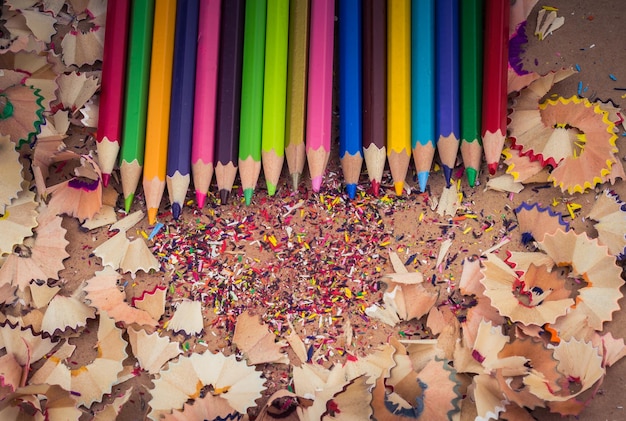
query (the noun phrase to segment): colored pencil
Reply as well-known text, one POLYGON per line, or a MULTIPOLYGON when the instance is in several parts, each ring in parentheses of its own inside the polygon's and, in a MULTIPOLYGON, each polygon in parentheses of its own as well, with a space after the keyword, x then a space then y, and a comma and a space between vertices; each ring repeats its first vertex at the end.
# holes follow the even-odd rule
POLYGON ((144 161, 144 153, 150 72, 155 0, 137 0, 132 2, 128 52, 122 144, 120 154, 120 172, 126 213, 130 211, 142 173, 144 161))
POLYGON ((474 187, 478 177, 483 153, 481 136, 482 100, 483 30, 483 0, 465 0, 460 2, 461 52, 460 60, 462 68, 460 84, 461 113, 460 118, 460 133, 461 139, 460 148, 466 176, 469 186, 474 187))
POLYGON ((364 0, 362 13, 363 19, 363 54, 362 58, 363 72, 362 80, 363 86, 362 94, 363 108, 363 129, 362 138, 364 158, 372 193, 378 197, 381 182, 386 163, 386 128, 387 50, 387 0, 364 0))
POLYGON ((436 149, 436 132, 435 123, 436 119, 435 112, 436 108, 435 83, 435 0, 412 0, 412 24, 411 28, 412 42, 412 66, 411 93, 412 145, 413 159, 417 175, 420 191, 424 192, 426 189, 436 149))
POLYGON ((193 127, 193 115, 198 27, 199 0, 177 0, 175 43, 173 65, 168 150, 167 154, 166 183, 170 200, 173 219, 178 220, 185 201, 191 178, 191 154, 193 127))
POLYGON ((331 143, 333 84, 334 26, 334 14, 335 4, 334 0, 311 0, 309 58, 307 96, 306 145, 307 161, 313 190, 319 193, 330 154, 331 143))
POLYGON ((285 145, 285 157, 292 183, 292 190, 297 191, 306 161, 305 138, 306 100, 309 36, 309 26, 310 4, 309 0, 290 0, 290 6, 288 50, 286 124, 285 145))
POLYGON ((343 173, 344 180, 349 198, 355 198, 363 161, 362 144, 362 46, 361 0, 340 0, 339 5, 339 71, 340 79, 339 83, 340 105, 339 109, 340 115, 339 155, 343 173))
POLYGON ((227 204, 232 190, 237 173, 238 159, 238 146, 240 123, 241 89, 243 44, 245 11, 245 0, 229 0, 222 3, 220 30, 220 35, 216 130, 216 141, 215 154, 216 158, 215 173, 221 204, 227 204))
POLYGON ((388 48, 387 95, 387 156, 396 194, 400 197, 403 193, 404 183, 410 162, 411 148, 411 0, 397 0, 388 2, 388 33, 387 44, 388 48))
POLYGON ((176 14, 176 0, 156 0, 155 6, 148 103, 146 132, 145 153, 146 158, 143 174, 143 188, 145 196, 149 224, 155 224, 161 201, 165 188, 165 184, 168 143, 173 61, 176 14))
POLYGON ((495 175, 506 136, 507 124, 507 80, 510 1, 486 0, 485 5, 485 15, 484 50, 489 54, 484 54, 483 75, 482 120, 482 136, 484 155, 490 175, 495 175))
POLYGON ((262 133, 264 76, 265 62, 265 41, 267 6, 267 0, 246 1, 245 12, 245 18, 241 96, 247 100, 241 102, 239 149, 239 174, 246 204, 249 205, 261 171, 261 145, 262 133))
POLYGON ((110 175, 116 163, 118 156, 122 131, 127 53, 130 12, 130 2, 126 0, 108 0, 107 5, 104 47, 102 63, 101 88, 99 107, 98 126, 96 136, 98 160, 102 173, 104 187, 108 186, 110 175))
POLYGON ((200 4, 196 68, 194 107, 193 132, 191 159, 192 176, 196 195, 196 201, 199 208, 203 208, 211 183, 214 170, 214 156, 218 66, 221 4, 221 0, 202 0, 200 4))
POLYGON ((265 67, 263 101, 262 148, 262 165, 268 191, 268 195, 273 196, 276 192, 284 161, 285 135, 287 71, 287 53, 289 22, 289 0, 268 0, 267 9, 267 21, 265 57, 265 67))
POLYGON ((447 188, 451 186, 451 177, 459 150, 460 130, 459 48, 459 27, 458 0, 437 0, 435 12, 436 32, 436 75, 435 79, 436 95, 436 123, 437 149, 442 165, 447 188))

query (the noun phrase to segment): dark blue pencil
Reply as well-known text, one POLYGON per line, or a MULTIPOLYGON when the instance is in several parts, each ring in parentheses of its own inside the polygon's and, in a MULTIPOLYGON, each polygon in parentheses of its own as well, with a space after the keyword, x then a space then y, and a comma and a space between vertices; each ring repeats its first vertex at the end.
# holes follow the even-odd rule
POLYGON ((436 22, 436 75, 435 79, 436 93, 436 109, 437 149, 442 165, 447 187, 451 185, 450 180, 459 149, 460 135, 460 96, 459 73, 459 7, 458 0, 438 0, 436 4, 435 16, 436 22))
POLYGON ((182 209, 190 183, 192 135, 193 131, 193 125, 197 38, 198 30, 199 0, 177 0, 175 40, 173 63, 172 85, 166 181, 174 219, 178 219, 182 209))

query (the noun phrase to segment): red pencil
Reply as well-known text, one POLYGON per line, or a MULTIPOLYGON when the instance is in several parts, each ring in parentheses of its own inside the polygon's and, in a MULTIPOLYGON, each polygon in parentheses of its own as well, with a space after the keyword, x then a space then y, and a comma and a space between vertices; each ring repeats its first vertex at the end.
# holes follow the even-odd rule
POLYGON ((490 174, 494 175, 497 169, 506 136, 507 124, 507 78, 509 22, 510 2, 499 0, 486 0, 485 7, 484 57, 483 76, 482 123, 482 133, 484 154, 490 174))
POLYGON ((98 158, 99 164, 102 172, 103 184, 107 186, 119 152, 122 127, 125 84, 127 44, 129 28, 130 4, 129 0, 108 0, 105 26, 105 36, 102 66, 102 75, 97 134, 96 135, 98 158))

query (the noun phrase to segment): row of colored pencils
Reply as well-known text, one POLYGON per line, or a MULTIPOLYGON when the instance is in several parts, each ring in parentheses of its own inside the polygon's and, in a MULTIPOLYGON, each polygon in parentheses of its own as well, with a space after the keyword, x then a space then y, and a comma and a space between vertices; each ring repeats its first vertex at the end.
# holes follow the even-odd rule
MULTIPOLYGON (((335 0, 108 0, 97 145, 105 185, 118 157, 126 210, 130 210, 141 178, 150 223, 154 224, 166 185, 174 218, 179 218, 192 180, 198 206, 203 206, 214 175, 222 204, 227 202, 238 173, 246 204, 250 203, 262 169, 269 196, 275 193, 286 160, 293 188, 297 189, 307 163, 313 190, 320 191, 331 150, 335 16, 335 0)), ((397 194, 402 194, 412 152, 422 191, 425 186, 437 150, 448 182, 460 148, 470 184, 474 185, 480 164, 483 143, 506 133, 506 122, 497 128, 487 126, 494 120, 484 114, 507 115, 493 106, 506 105, 506 45, 508 41, 508 1, 483 0, 342 0, 338 2, 339 152, 347 193, 354 198, 364 162, 375 195, 378 191, 385 166, 389 165, 397 194), (505 64, 482 60, 483 32, 486 48, 498 48, 505 64), (483 89, 482 76, 505 82, 504 89, 483 89), (487 47, 488 38, 503 33, 495 46, 487 47)), ((495 146, 496 159, 487 157, 490 171, 501 154, 495 146)))

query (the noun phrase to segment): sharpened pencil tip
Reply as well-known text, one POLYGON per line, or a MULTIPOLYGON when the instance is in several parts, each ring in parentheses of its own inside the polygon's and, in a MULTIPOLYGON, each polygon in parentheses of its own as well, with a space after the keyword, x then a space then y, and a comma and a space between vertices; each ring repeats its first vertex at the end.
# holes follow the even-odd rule
POLYGON ((402 196, 403 194, 404 187, 404 183, 403 181, 399 181, 394 183, 395 192, 397 196, 402 196))
POLYGON ((448 167, 447 165, 443 165, 443 171, 445 179, 446 185, 448 188, 451 186, 451 180, 453 168, 448 167))
POLYGON ((124 199, 125 212, 128 213, 130 212, 134 198, 134 194, 131 193, 129 196, 124 199))
POLYGON ((300 182, 301 174, 299 173, 293 173, 291 174, 292 182, 292 187, 293 191, 297 191, 300 182))
POLYGON ((468 167, 465 171, 468 182, 471 188, 475 187, 477 178, 478 172, 476 169, 468 167))
POLYGON ((347 184, 346 187, 346 191, 350 199, 354 199, 356 196, 357 189, 357 185, 355 184, 347 184))
POLYGON ((174 219, 177 220, 179 219, 182 209, 182 207, 180 203, 174 202, 172 205, 172 214, 174 219))
POLYGON ((319 192, 321 188, 322 182, 322 176, 315 176, 317 177, 313 177, 311 181, 312 183, 312 187, 314 192, 319 192))
POLYGON ((221 204, 224 205, 228 203, 230 195, 230 191, 225 189, 221 189, 219 192, 220 200, 221 204))
POLYGON ((417 173, 419 187, 421 192, 424 193, 426 190, 427 184, 429 177, 429 171, 422 171, 417 173))
POLYGON ((111 175, 108 173, 102 173, 102 177, 103 185, 104 187, 108 187, 111 175))
POLYGON ((378 197, 380 193, 380 182, 376 180, 372 180, 371 182, 371 186, 372 194, 376 197, 378 197))
POLYGON ((198 190, 196 190, 196 200, 198 208, 202 209, 204 206, 207 195, 204 193, 198 190))
POLYGON ((148 216, 148 220, 150 225, 154 225, 156 223, 158 208, 148 208, 147 212, 148 216))
POLYGON ((250 206, 252 198, 253 194, 253 189, 251 188, 246 188, 243 193, 244 193, 245 204, 250 206))
POLYGON ((276 192, 277 188, 277 187, 275 184, 268 182, 266 184, 269 196, 274 196, 276 192))
POLYGON ((488 166, 489 174, 493 176, 494 175, 495 175, 497 171, 498 163, 496 162, 492 162, 494 163, 489 163, 488 166))

